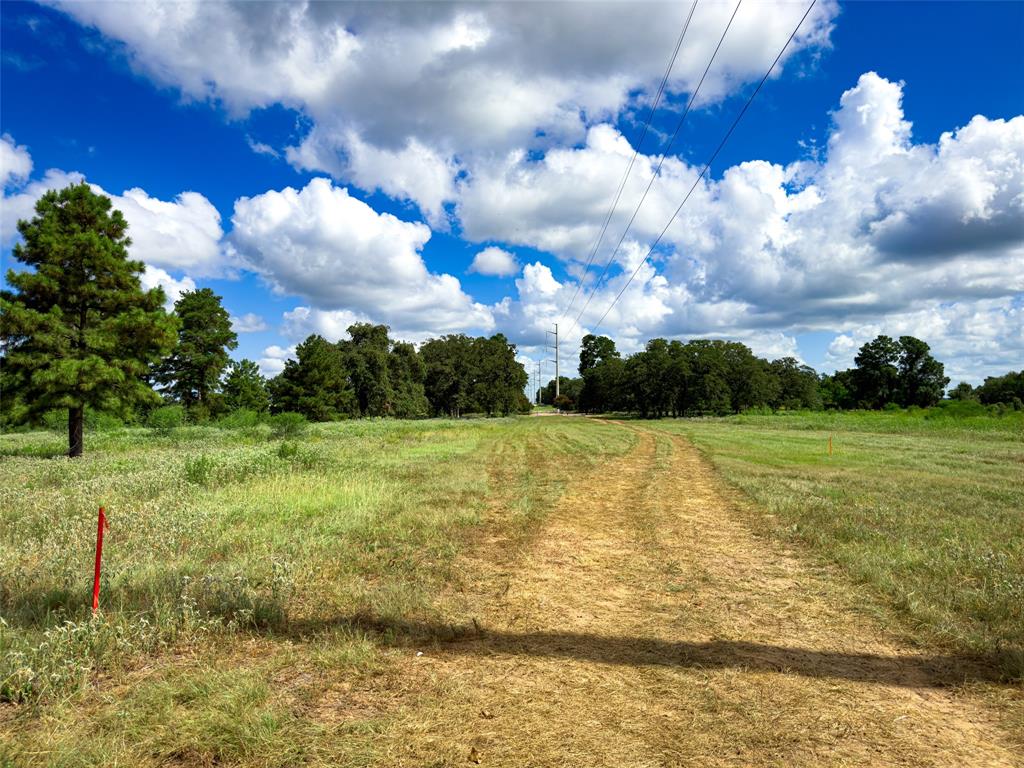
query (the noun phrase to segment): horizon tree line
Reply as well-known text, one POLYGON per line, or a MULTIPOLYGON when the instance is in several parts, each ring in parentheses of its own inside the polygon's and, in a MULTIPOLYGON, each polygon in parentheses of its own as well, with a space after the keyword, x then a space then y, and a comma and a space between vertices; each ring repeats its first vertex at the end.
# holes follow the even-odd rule
MULTIPOLYGON (((778 410, 835 410, 931 407, 943 400, 949 380, 942 364, 931 355, 928 343, 909 335, 895 340, 883 334, 860 347, 853 368, 825 376, 790 356, 770 361, 756 356, 744 343, 723 340, 697 339, 686 342, 661 338, 648 340, 643 350, 623 358, 610 337, 589 334, 582 339, 578 378, 560 377, 557 398, 553 378, 537 392, 542 403, 585 413, 630 412, 644 417, 726 415, 758 408, 778 410)), ((1004 404, 1019 410, 1024 407, 1024 371, 988 378, 976 389, 964 381, 948 393, 950 400, 974 400, 985 405, 1004 404)))

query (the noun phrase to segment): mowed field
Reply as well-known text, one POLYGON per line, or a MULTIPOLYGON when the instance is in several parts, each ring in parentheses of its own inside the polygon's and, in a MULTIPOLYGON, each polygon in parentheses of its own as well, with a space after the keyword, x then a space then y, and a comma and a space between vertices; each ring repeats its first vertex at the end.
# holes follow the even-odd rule
POLYGON ((1024 747, 1024 512, 1024 431, 1014 417, 939 422, 902 414, 847 414, 640 422, 561 417, 458 421, 367 421, 313 426, 301 437, 273 438, 266 427, 237 430, 193 427, 165 434, 135 429, 91 434, 82 460, 59 459, 63 436, 43 432, 0 438, 0 765, 411 765, 1019 765, 1024 747), (91 620, 89 607, 97 508, 108 510, 101 613, 91 620))

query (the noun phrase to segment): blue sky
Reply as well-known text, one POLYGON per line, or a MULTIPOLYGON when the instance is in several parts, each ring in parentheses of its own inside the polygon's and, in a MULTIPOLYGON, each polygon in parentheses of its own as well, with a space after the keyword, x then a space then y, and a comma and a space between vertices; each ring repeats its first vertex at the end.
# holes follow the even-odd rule
MULTIPOLYGON (((273 373, 294 344, 310 331, 336 337, 355 318, 388 323, 396 335, 416 341, 446 332, 505 332, 528 358, 544 358, 543 331, 561 319, 564 332, 584 302, 565 312, 690 5, 440 6, 250 5, 161 8, 85 3, 52 7, 6 1, 0 8, 3 55, 0 130, 4 136, 3 262, 9 266, 14 221, 45 188, 82 177, 113 196, 131 222, 137 255, 168 290, 211 285, 243 327, 238 352, 273 373), (472 270, 474 256, 495 249, 472 270)), ((653 335, 737 337, 768 357, 794 353, 821 370, 848 365, 857 346, 878 332, 912 333, 931 343, 956 382, 1019 368, 1024 357, 1024 195, 1021 154, 1024 150, 1024 3, 832 3, 820 2, 664 242, 600 327, 629 351, 653 335)), ((803 4, 743 4, 663 171, 580 326, 590 331, 665 222, 802 13, 803 4)), ((699 1, 669 85, 597 260, 603 266, 704 67, 733 6, 699 1)), ((564 353, 571 361, 582 328, 568 336, 564 353)))

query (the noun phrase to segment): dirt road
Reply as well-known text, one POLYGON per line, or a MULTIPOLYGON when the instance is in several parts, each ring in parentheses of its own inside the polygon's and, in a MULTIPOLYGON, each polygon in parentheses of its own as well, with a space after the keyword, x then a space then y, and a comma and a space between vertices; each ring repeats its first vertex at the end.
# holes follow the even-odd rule
POLYGON ((526 551, 517 553, 495 540, 463 562, 469 593, 462 621, 475 620, 480 632, 409 656, 402 673, 416 700, 400 714, 383 763, 390 765, 585 766, 853 765, 960 766, 1024 764, 986 706, 953 686, 965 675, 956 659, 928 656, 902 643, 857 607, 855 597, 832 577, 752 533, 734 499, 687 441, 638 427, 635 449, 613 464, 574 480, 526 551))

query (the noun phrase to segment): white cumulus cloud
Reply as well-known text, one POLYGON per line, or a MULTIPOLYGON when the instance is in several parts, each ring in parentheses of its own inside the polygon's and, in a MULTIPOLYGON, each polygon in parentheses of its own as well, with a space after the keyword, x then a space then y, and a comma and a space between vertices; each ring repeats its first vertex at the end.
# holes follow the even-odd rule
POLYGON ((0 188, 6 188, 9 183, 23 181, 28 178, 33 166, 30 154, 24 145, 17 145, 12 137, 8 134, 3 134, 0 138, 0 188))
MULTIPOLYGON (((94 192, 110 197, 113 208, 122 212, 129 226, 128 233, 132 241, 129 251, 131 257, 142 261, 170 280, 168 270, 186 272, 192 277, 223 276, 230 273, 231 268, 222 255, 220 242, 223 235, 219 212, 202 194, 190 191, 183 192, 172 201, 163 201, 149 195, 141 188, 132 188, 119 195, 110 193, 98 185, 90 184, 94 192)), ((58 190, 86 180, 84 175, 76 171, 48 169, 40 179, 28 180, 33 162, 24 147, 19 147, 6 135, 0 145, 14 147, 13 153, 19 157, 18 173, 10 176, 16 183, 4 191, 0 216, 0 247, 9 248, 19 236, 16 227, 18 220, 33 218, 35 204, 47 191, 58 190)))
POLYGON ((519 265, 514 254, 498 247, 492 246, 482 250, 475 255, 468 271, 490 276, 509 277, 519 272, 519 265))
MULTIPOLYGON (((944 133, 937 144, 915 144, 902 107, 902 85, 867 72, 841 97, 825 155, 786 166, 753 159, 726 169, 720 179, 701 182, 656 252, 605 318, 602 329, 628 338, 667 335, 745 334, 770 331, 840 330, 881 317, 898 317, 940 305, 973 306, 974 301, 1013 300, 1024 288, 1024 117, 994 121, 979 115, 961 128, 944 133)), ((464 182, 459 211, 468 237, 504 240, 551 251, 578 264, 586 257, 597 236, 609 195, 632 149, 611 127, 594 127, 583 147, 551 151, 538 161, 516 153, 464 182)), ((607 281, 594 296, 580 323, 594 328, 696 177, 696 169, 670 157, 610 269, 607 281)), ((655 159, 641 155, 619 207, 630 214, 655 159)), ((565 310, 520 285, 523 318, 541 310, 549 323, 565 310)), ((595 262, 602 267, 625 228, 625 213, 619 210, 595 262)), ((597 271, 593 269, 569 318, 583 307, 597 271)), ((937 335, 957 334, 959 326, 936 324, 937 335)), ((982 313, 995 324, 995 312, 1011 312, 1004 306, 982 313)))
POLYGON ((263 356, 258 359, 257 363, 262 374, 267 377, 273 377, 284 371, 285 363, 288 359, 294 359, 296 351, 294 346, 288 347, 282 347, 278 345, 272 345, 265 348, 263 352, 263 356))
POLYGON ((196 283, 189 277, 185 276, 179 279, 175 278, 165 270, 147 265, 140 278, 141 287, 146 291, 159 286, 163 289, 167 297, 166 306, 168 311, 172 310, 175 302, 180 298, 182 293, 196 290, 196 283))
POLYGON ((132 188, 119 195, 111 195, 93 184, 95 190, 111 197, 114 207, 122 211, 129 225, 129 234, 132 240, 131 255, 149 264, 163 268, 183 271, 195 277, 222 276, 229 267, 222 255, 220 241, 223 234, 219 211, 200 193, 189 191, 179 194, 174 200, 164 201, 150 196, 142 189, 132 188))
POLYGON ((380 213, 324 178, 316 178, 300 190, 287 188, 237 200, 232 218, 231 249, 281 293, 308 298, 320 310, 348 310, 398 328, 429 329, 439 333, 474 328, 492 329, 494 322, 490 309, 470 299, 454 276, 429 272, 420 252, 432 233, 423 223, 405 222, 388 213, 380 213))
MULTIPOLYGON (((690 6, 666 3, 491 3, 468 6, 444 3, 366 4, 300 2, 245 4, 187 2, 115 4, 59 2, 67 14, 122 44, 132 66, 158 83, 175 87, 190 99, 219 101, 236 116, 277 103, 299 110, 313 123, 311 133, 287 154, 293 164, 417 203, 432 224, 442 219, 442 202, 453 199, 453 179, 463 170, 474 171, 477 159, 523 147, 546 147, 579 141, 588 125, 648 106, 690 6)), ((701 92, 710 103, 760 77, 805 9, 803 2, 747 3, 741 8, 701 92)), ((672 94, 693 90, 732 11, 732 5, 707 3, 697 7, 668 86, 672 94)), ((800 51, 826 49, 839 4, 829 0, 817 3, 780 64, 779 71, 800 51)))
POLYGON ((240 316, 231 316, 230 320, 233 330, 237 333, 251 333, 269 330, 269 326, 262 316, 252 313, 246 313, 240 316))

